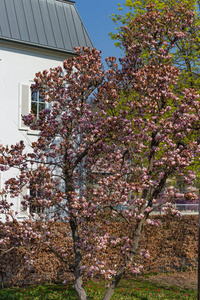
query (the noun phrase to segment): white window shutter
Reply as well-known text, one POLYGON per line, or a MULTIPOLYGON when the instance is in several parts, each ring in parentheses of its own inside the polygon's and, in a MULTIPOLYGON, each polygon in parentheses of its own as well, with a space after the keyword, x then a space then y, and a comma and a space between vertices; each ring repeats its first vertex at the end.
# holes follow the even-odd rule
POLYGON ((28 127, 24 125, 24 122, 22 120, 22 116, 27 115, 30 113, 30 101, 31 95, 30 84, 26 83, 21 83, 20 85, 19 102, 19 129, 29 130, 28 129, 28 127))

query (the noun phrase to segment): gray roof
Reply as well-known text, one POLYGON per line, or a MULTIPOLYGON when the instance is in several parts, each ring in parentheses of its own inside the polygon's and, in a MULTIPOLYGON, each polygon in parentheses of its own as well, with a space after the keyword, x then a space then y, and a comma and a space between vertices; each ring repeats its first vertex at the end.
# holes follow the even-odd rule
POLYGON ((5 40, 38 47, 46 48, 58 51, 73 53, 74 51, 74 47, 82 46, 94 48, 93 47, 92 43, 79 15, 75 6, 74 2, 62 0, 0 0, 0 40, 5 40))

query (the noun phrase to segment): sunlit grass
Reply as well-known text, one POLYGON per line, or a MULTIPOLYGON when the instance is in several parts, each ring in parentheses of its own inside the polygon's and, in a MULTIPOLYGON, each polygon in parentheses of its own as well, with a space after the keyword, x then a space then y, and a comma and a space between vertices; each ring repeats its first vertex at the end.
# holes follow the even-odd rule
MULTIPOLYGON (((188 288, 180 289, 176 287, 170 287, 162 286, 156 283, 151 283, 146 281, 132 280, 123 280, 119 285, 114 294, 111 300, 123 300, 136 299, 140 300, 161 299, 165 300, 186 299, 190 300, 197 299, 197 295, 196 291, 188 288)), ((73 289, 71 284, 67 284, 63 285, 59 284, 54 285, 50 284, 43 285, 39 285, 31 287, 21 288, 11 288, 0 290, 0 299, 5 300, 18 299, 22 300, 26 299, 43 300, 72 300, 78 299, 74 290, 73 289)), ((105 282, 102 281, 98 282, 91 282, 84 284, 86 290, 90 300, 98 300, 102 299, 104 294, 106 290, 105 282)))

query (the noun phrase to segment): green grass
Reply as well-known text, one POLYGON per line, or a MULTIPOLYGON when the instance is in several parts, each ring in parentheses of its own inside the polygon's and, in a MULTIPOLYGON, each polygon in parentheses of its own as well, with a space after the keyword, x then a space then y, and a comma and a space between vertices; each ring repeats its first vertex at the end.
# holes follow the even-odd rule
MULTIPOLYGON (((133 280, 122 280, 115 292, 111 300, 132 300, 136 299, 141 300, 152 300, 160 299, 165 300, 186 299, 190 300, 197 299, 197 295, 196 291, 188 288, 182 289, 175 287, 170 287, 162 286, 158 284, 145 281, 133 280)), ((31 287, 21 288, 11 288, 0 290, 0 300, 23 300, 27 299, 42 300, 77 300, 78 298, 71 285, 64 285, 58 284, 56 285, 47 284, 43 285, 39 285, 31 287)), ((105 283, 101 282, 92 282, 84 284, 88 294, 90 300, 98 300, 102 299, 104 294, 106 290, 105 283)))

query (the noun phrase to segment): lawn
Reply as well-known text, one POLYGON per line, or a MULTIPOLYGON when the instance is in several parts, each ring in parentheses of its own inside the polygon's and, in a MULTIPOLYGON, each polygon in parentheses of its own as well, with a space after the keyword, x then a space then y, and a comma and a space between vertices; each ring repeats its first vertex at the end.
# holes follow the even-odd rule
MULTIPOLYGON (((138 299, 142 300, 155 299, 171 300, 176 299, 197 299, 197 293, 192 289, 185 287, 184 289, 180 289, 176 287, 170 287, 162 286, 156 283, 151 283, 147 281, 143 280, 123 280, 118 287, 112 299, 119 300, 138 299)), ((57 285, 48 284, 43 285, 39 285, 31 287, 21 288, 11 288, 0 290, 0 300, 13 300, 18 299, 22 300, 26 299, 43 300, 72 300, 78 299, 71 285, 55 284, 57 285)), ((104 282, 97 283, 92 282, 84 284, 89 296, 89 299, 94 300, 100 300, 105 292, 106 288, 104 282)))

